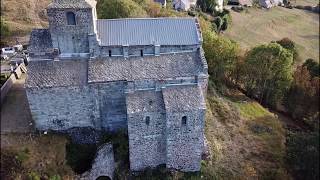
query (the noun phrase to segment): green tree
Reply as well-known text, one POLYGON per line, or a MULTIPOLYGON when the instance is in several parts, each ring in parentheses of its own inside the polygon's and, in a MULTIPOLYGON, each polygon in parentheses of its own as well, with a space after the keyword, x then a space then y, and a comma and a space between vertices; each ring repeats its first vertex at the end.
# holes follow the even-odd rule
POLYGON ((216 0, 198 0, 197 2, 197 6, 199 6, 203 12, 214 13, 215 9, 215 8, 217 4, 216 0))
POLYGON ((211 77, 213 81, 217 84, 223 84, 227 83, 228 78, 231 78, 232 73, 234 70, 236 65, 239 52, 239 45, 236 43, 230 40, 217 35, 213 32, 209 30, 203 32, 203 48, 205 52, 205 56, 207 60, 209 68, 208 70, 211 77))
POLYGON ((99 0, 97 6, 97 13, 99 18, 104 19, 122 18, 135 17, 146 17, 147 15, 146 11, 139 5, 135 2, 131 0, 99 0))
POLYGON ((311 76, 314 77, 319 77, 320 75, 320 68, 319 63, 315 61, 316 60, 309 58, 311 59, 307 59, 304 63, 303 66, 306 66, 309 71, 311 76))
POLYGON ((276 107, 277 103, 280 103, 290 86, 292 79, 292 73, 293 57, 292 53, 276 43, 270 43, 270 44, 258 46, 249 51, 247 55, 244 63, 245 73, 242 80, 249 96, 259 98, 260 103, 276 107))
POLYGON ((293 54, 293 58, 294 62, 300 61, 299 60, 299 55, 295 42, 288 38, 284 38, 278 41, 275 42, 279 44, 282 46, 282 47, 292 52, 293 54))

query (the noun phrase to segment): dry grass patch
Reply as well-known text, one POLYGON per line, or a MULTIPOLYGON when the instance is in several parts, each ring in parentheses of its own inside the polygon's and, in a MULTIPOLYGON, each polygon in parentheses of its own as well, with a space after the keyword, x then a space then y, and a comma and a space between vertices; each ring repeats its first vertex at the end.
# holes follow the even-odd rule
POLYGON ((38 136, 40 135, 18 134, 20 135, 12 134, 6 135, 1 135, 1 179, 25 179, 29 177, 60 177, 63 179, 71 179, 74 175, 72 169, 66 164, 65 155, 66 157, 65 146, 68 141, 66 137, 58 135, 46 135, 38 136), (12 167, 13 169, 8 171, 12 167), (5 158, 10 157, 12 158, 5 158))
POLYGON ((209 143, 212 154, 209 160, 204 162, 203 171, 213 174, 216 179, 241 179, 245 178, 250 179, 289 179, 284 164, 285 147, 284 144, 285 137, 284 130, 280 121, 273 114, 256 102, 251 100, 239 92, 235 91, 226 96, 220 96, 209 90, 207 101, 207 105, 206 126, 205 131, 206 137, 209 143))

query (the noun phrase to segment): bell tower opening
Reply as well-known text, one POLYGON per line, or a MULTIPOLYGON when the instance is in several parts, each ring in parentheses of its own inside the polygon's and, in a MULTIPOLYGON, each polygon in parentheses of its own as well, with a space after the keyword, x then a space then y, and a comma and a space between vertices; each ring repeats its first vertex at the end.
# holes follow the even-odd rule
POLYGON ((72 12, 67 12, 66 14, 67 20, 67 24, 70 25, 76 25, 76 21, 75 14, 72 12))

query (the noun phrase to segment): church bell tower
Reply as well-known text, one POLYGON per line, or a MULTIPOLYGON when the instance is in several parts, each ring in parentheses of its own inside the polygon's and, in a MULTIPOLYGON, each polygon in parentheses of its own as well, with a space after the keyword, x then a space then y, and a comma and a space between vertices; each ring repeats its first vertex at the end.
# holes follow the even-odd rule
POLYGON ((54 0, 47 8, 47 12, 49 23, 49 28, 53 45, 54 48, 58 48, 60 53, 70 55, 81 54, 85 54, 89 53, 89 41, 88 36, 96 34, 96 22, 97 18, 96 11, 96 0, 54 0))

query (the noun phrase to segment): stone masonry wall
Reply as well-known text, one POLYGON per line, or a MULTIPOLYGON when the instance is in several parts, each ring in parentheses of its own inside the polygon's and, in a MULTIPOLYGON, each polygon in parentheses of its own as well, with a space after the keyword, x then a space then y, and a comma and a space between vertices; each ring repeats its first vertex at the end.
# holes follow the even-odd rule
POLYGON ((130 148, 130 169, 134 171, 142 170, 148 167, 155 167, 161 164, 166 164, 166 152, 165 129, 165 113, 155 112, 150 112, 148 113, 139 113, 131 114, 128 118, 129 150, 130 148), (148 116, 150 117, 150 122, 148 126, 146 123, 146 117, 148 116))
POLYGON ((48 9, 47 11, 49 23, 50 30, 53 46, 55 48, 59 48, 62 53, 89 53, 89 47, 88 34, 93 34, 94 32, 92 9, 86 8, 88 9, 48 9), (76 21, 76 25, 68 25, 67 20, 66 13, 72 11, 75 15, 76 21))
POLYGON ((94 91, 88 86, 78 87, 80 86, 74 86, 72 87, 65 87, 43 88, 27 88, 27 95, 33 119, 34 119, 37 129, 42 130, 46 130, 50 129, 55 130, 65 130, 74 127, 89 127, 100 128, 100 117, 97 103, 94 97, 94 91))
POLYGON ((205 110, 195 110, 194 111, 184 112, 167 112, 167 148, 167 162, 166 164, 167 168, 171 168, 176 169, 183 171, 199 171, 201 166, 201 154, 203 149, 204 133, 204 126, 205 110), (182 119, 183 115, 187 117, 187 121, 185 125, 182 124, 182 119))
POLYGON ((115 131, 119 129, 127 128, 126 104, 126 101, 124 92, 126 84, 126 82, 124 81, 116 81, 118 82, 98 83, 90 84, 95 90, 97 95, 95 96, 95 100, 99 105, 101 121, 101 127, 105 130, 111 131, 115 131))

